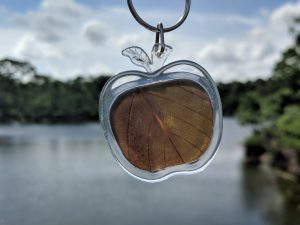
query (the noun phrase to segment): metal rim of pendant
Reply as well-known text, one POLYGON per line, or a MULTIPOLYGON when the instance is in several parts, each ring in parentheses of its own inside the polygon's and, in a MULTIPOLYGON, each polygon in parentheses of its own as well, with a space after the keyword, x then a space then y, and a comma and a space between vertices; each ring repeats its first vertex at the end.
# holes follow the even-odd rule
MULTIPOLYGON (((158 33, 162 31, 157 27, 151 25, 144 21, 138 14, 133 5, 132 0, 127 0, 127 2, 129 9, 131 13, 138 23, 145 27, 145 28, 149 30, 158 33)), ((191 4, 191 0, 186 0, 185 3, 185 7, 184 12, 182 16, 177 22, 175 25, 169 27, 163 28, 163 32, 169 32, 179 27, 186 19, 189 13, 191 4)))

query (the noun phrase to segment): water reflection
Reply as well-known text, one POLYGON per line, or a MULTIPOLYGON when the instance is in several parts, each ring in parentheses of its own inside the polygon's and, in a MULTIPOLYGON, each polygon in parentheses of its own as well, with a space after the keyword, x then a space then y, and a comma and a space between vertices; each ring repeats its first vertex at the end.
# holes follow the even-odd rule
POLYGON ((225 119, 224 135, 220 151, 213 162, 204 173, 190 176, 175 177, 158 184, 146 184, 132 178, 121 170, 110 154, 98 124, 42 126, 37 125, 17 126, 0 126, 0 225, 26 224, 33 225, 62 224, 66 225, 87 224, 158 224, 187 225, 191 224, 232 225, 300 224, 299 220, 300 216, 297 210, 288 205, 271 172, 266 168, 254 168, 243 166, 242 162, 243 152, 241 145, 242 140, 250 133, 251 129, 246 127, 240 127, 233 119, 225 119))
POLYGON ((249 211, 259 214, 269 223, 273 225, 280 225, 284 224, 293 225, 300 225, 300 212, 298 207, 297 209, 297 204, 293 204, 287 199, 282 190, 283 189, 279 187, 283 185, 285 189, 292 190, 292 184, 284 182, 279 180, 275 177, 273 172, 269 168, 265 166, 255 167, 244 164, 243 167, 242 185, 244 204, 249 211))

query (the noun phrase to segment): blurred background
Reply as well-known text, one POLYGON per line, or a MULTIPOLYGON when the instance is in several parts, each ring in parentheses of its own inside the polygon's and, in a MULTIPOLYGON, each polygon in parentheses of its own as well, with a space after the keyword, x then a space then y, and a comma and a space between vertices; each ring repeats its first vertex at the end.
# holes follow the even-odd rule
MULTIPOLYGON (((28 0, 24 1, 10 0, 0 0, 0 225, 81 224, 157 224, 267 225, 300 225, 300 1, 266 0, 210 0, 192 1, 191 11, 185 23, 175 31, 165 34, 165 42, 175 48, 167 62, 182 59, 193 60, 205 67, 217 82, 223 103, 224 121, 224 133, 219 152, 215 159, 203 173, 189 176, 177 176, 158 184, 146 184, 127 175, 118 165, 110 153, 98 120, 98 96, 104 84, 111 75, 124 70, 138 69, 119 53, 129 45, 137 45, 149 52, 154 44, 154 34, 140 26, 131 16, 125 0, 28 0)), ((152 25, 162 20, 164 26, 171 26, 180 17, 184 7, 184 0, 133 1, 140 15, 152 25)))

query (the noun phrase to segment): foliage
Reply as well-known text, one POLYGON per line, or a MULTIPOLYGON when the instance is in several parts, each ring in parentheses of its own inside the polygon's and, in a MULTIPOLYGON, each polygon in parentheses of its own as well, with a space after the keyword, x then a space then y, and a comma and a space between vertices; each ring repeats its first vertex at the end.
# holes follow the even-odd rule
POLYGON ((241 97, 236 114, 242 123, 248 123, 261 124, 261 128, 253 133, 246 142, 246 154, 253 158, 253 155, 257 156, 256 160, 260 157, 261 149, 265 149, 272 157, 272 165, 278 168, 296 176, 300 179, 300 33, 294 30, 295 40, 294 44, 289 48, 283 52, 281 59, 275 65, 272 77, 266 81, 263 88, 258 87, 248 91, 241 97))
POLYGON ((248 88, 249 90, 249 86, 246 84, 239 82, 233 82, 226 84, 220 83, 219 82, 218 87, 222 101, 223 110, 223 114, 226 116, 230 116, 234 115, 239 105, 240 98, 237 96, 241 96, 248 88))
POLYGON ((98 116, 98 96, 103 86, 109 77, 101 76, 94 78, 85 78, 79 77, 73 80, 63 81, 56 80, 49 77, 36 74, 35 69, 29 63, 8 59, 0 60, 0 122, 9 122, 13 121, 28 122, 79 122, 97 120, 98 116), (17 74, 25 74, 26 71, 26 75, 31 74, 26 80, 15 76, 17 74))
POLYGON ((255 89, 250 89, 241 97, 238 108, 237 113, 238 118, 244 123, 252 123, 273 122, 285 112, 285 108, 291 105, 299 105, 300 101, 300 34, 297 34, 295 38, 295 43, 283 53, 281 58, 274 68, 273 76, 263 84, 263 86, 258 85, 255 89))
MULTIPOLYGON (((72 80, 64 81, 56 80, 48 76, 38 74, 33 66, 27 62, 10 59, 0 60, 0 122, 10 122, 14 121, 25 122, 76 122, 93 121, 98 120, 98 97, 101 90, 109 76, 101 76, 94 78, 88 78, 78 77, 72 80)), ((240 98, 236 96, 242 96, 247 90, 256 88, 257 84, 265 83, 265 81, 259 80, 258 81, 245 83, 235 82, 224 84, 221 83, 218 85, 223 104, 224 116, 233 116, 239 106, 240 98)))
POLYGON ((294 149, 300 152, 300 106, 298 105, 293 105, 285 108, 285 113, 281 116, 280 116, 276 122, 276 128, 278 133, 278 137, 281 145, 284 148, 290 149, 294 149))
MULTIPOLYGON (((294 148, 299 150, 300 145, 299 141, 300 137, 300 115, 299 117, 300 110, 299 106, 300 100, 300 33, 295 38, 295 43, 284 52, 279 62, 275 65, 273 75, 265 84, 263 89, 258 88, 247 92, 241 99, 238 107, 237 114, 238 118, 244 123, 259 123, 268 124, 267 128, 261 129, 261 135, 268 131, 278 142, 278 148, 294 148)), ((272 148, 275 146, 270 146, 267 148, 272 148)), ((264 138, 265 141, 269 139, 264 138)), ((267 143, 271 143, 268 140, 267 143)))

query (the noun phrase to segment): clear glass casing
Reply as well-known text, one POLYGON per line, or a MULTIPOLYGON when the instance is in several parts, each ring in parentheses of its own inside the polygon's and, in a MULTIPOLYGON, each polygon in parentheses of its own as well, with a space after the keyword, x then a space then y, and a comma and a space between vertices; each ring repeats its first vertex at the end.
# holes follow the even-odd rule
MULTIPOLYGON (((168 56, 173 49, 167 45, 163 53, 158 52, 159 44, 157 44, 153 47, 151 60, 148 56, 140 47, 131 47, 124 50, 122 54, 129 57, 134 64, 144 67, 147 72, 137 71, 128 71, 122 72, 114 76, 107 82, 102 91, 100 96, 99 109, 100 122, 112 153, 114 157, 125 171, 134 177, 143 181, 150 182, 156 182, 164 180, 176 174, 192 174, 198 172, 203 171, 212 160, 218 149, 222 134, 222 110, 220 97, 216 86, 213 80, 207 71, 195 62, 184 60, 176 61, 166 65, 162 66, 168 56), (157 170, 148 170, 134 164, 128 158, 120 144, 120 140, 117 140, 112 117, 113 106, 117 104, 118 100, 134 90, 151 90, 151 88, 159 86, 162 93, 166 93, 169 84, 174 83, 183 84, 187 82, 191 82, 205 93, 210 102, 210 106, 211 126, 210 125, 211 132, 210 139, 200 157, 195 160, 167 167, 157 170), (167 86, 166 90, 162 89, 167 86)), ((148 112, 144 110, 151 110, 151 108, 147 109, 140 105, 140 111, 148 112)), ((137 136, 142 133, 144 129, 136 129, 137 136)), ((122 114, 117 114, 122 116, 118 120, 122 122, 123 118, 122 114)), ((150 169, 151 167, 150 156, 148 155, 150 169)), ((176 93, 172 98, 176 99, 176 93)), ((190 115, 182 115, 186 118, 190 115)), ((153 138, 153 136, 147 136, 147 138, 153 138)), ((138 143, 140 140, 133 139, 138 143)), ((173 147, 180 148, 180 145, 173 147)), ((139 146, 139 151, 143 149, 139 146)), ((151 139, 152 143, 156 141, 151 139)), ((139 111, 139 107, 135 110, 139 111)), ((128 144, 128 152, 130 147, 128 144)), ((200 109, 203 106, 199 105, 200 109)))
POLYGON ((103 89, 100 98, 99 112, 100 114, 100 122, 104 130, 105 135, 107 139, 112 153, 123 169, 131 175, 141 180, 149 182, 155 182, 164 180, 173 175, 180 174, 190 174, 202 171, 211 161, 216 153, 221 139, 222 131, 222 111, 220 97, 215 84, 206 70, 194 62, 182 60, 180 61, 173 62, 151 73, 147 73, 139 71, 128 71, 120 73, 109 80, 103 89), (213 131, 210 143, 207 150, 203 154, 196 162, 171 167, 161 170, 153 172, 140 169, 130 163, 124 155, 115 137, 111 123, 111 119, 110 115, 112 106, 119 96, 133 89, 150 85, 163 83, 173 81, 182 81, 192 81, 196 83, 207 92, 211 102, 213 111, 213 131))

